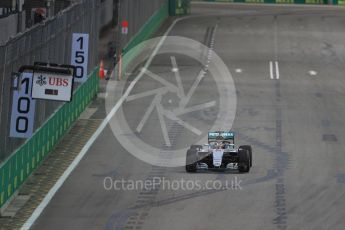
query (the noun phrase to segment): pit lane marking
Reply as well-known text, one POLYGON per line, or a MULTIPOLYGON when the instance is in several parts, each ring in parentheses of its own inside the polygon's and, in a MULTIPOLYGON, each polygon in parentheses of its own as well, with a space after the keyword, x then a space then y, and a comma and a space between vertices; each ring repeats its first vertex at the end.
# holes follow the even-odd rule
POLYGON ((278 61, 272 62, 274 61, 270 61, 269 63, 270 75, 270 79, 273 80, 279 80, 280 78, 279 63, 278 61))

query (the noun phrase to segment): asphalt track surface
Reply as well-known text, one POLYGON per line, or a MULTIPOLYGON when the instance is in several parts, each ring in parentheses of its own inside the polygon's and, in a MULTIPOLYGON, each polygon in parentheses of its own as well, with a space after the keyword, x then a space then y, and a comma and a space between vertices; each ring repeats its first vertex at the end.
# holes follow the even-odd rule
MULTIPOLYGON (((214 36, 213 48, 228 67, 234 80, 237 94, 237 107, 234 125, 224 124, 224 129, 232 128, 237 134, 237 144, 250 144, 253 148, 254 165, 249 174, 238 174, 234 172, 201 172, 197 174, 187 174, 183 167, 169 168, 153 166, 136 159, 122 147, 108 127, 104 130, 83 159, 51 201, 31 229, 334 229, 344 229, 345 203, 345 158, 344 107, 345 89, 345 34, 344 30, 345 20, 344 8, 299 7, 215 4, 194 4, 192 17, 179 21, 169 35, 181 36, 197 40, 208 46, 212 43, 212 32, 214 36), (106 190, 103 183, 106 176, 121 180, 150 180, 156 176, 168 180, 190 180, 204 183, 208 180, 230 181, 241 180, 241 189, 222 190, 218 189, 206 190, 164 189, 124 191, 106 190)), ((187 58, 175 55, 186 92, 190 87, 198 73, 205 66, 187 58)), ((153 113, 140 134, 142 139, 157 147, 164 145, 158 116, 153 113)), ((132 128, 136 128, 151 101, 150 97, 138 102, 124 104, 123 109, 132 128)), ((205 78, 191 103, 199 104, 207 102, 208 98, 217 98, 221 92, 217 92, 213 80, 205 78)), ((197 139, 183 128, 170 122, 168 130, 173 146, 190 144, 197 139)), ((149 70, 162 76, 167 76, 172 67, 168 55, 154 59, 149 70)), ((195 114, 188 121, 197 125, 205 133, 215 115, 211 111, 195 114)), ((156 87, 151 78, 146 77, 132 90, 139 93, 156 87)), ((169 98, 162 105, 173 106, 169 98)))

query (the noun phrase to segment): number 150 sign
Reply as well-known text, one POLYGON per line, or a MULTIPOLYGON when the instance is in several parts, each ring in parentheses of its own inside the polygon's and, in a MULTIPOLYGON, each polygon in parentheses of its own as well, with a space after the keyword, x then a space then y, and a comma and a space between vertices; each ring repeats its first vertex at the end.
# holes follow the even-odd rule
POLYGON ((88 72, 87 74, 88 68, 88 60, 89 40, 89 34, 84 34, 74 33, 72 39, 72 48, 71 61, 71 65, 75 66, 76 68, 75 81, 78 82, 82 83, 86 81, 87 80, 88 72))

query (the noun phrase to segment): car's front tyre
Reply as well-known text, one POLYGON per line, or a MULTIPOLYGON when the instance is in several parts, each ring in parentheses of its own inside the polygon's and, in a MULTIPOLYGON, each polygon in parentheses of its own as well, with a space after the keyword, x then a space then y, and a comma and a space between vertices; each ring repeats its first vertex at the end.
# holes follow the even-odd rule
POLYGON ((246 149, 248 151, 250 160, 250 167, 252 167, 252 161, 253 163, 252 156, 252 147, 249 145, 243 145, 245 146, 240 146, 239 149, 246 149))
POLYGON ((196 149, 190 149, 187 151, 186 158, 186 172, 190 172, 190 173, 198 171, 197 170, 197 153, 196 149))
POLYGON ((240 173, 246 173, 250 171, 250 160, 249 151, 246 149, 239 149, 238 156, 239 159, 238 164, 238 168, 240 173))

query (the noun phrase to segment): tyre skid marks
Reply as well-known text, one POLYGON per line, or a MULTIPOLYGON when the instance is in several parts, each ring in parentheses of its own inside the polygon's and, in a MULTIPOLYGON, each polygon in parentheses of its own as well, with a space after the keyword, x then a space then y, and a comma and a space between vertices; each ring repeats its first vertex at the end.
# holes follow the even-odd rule
POLYGON ((274 169, 277 176, 275 184, 275 198, 274 202, 275 210, 275 216, 273 220, 273 224, 276 225, 277 229, 287 229, 287 218, 288 220, 286 209, 286 188, 284 176, 285 171, 288 167, 290 161, 290 157, 288 153, 284 153, 282 150, 282 119, 281 96, 281 92, 280 81, 275 82, 276 98, 276 112, 275 110, 276 116, 276 143, 274 169))
MULTIPOLYGON (((160 185, 157 185, 153 188, 149 189, 145 189, 139 192, 135 204, 131 208, 115 213, 109 218, 105 229, 120 229, 118 230, 127 229, 142 229, 146 219, 152 207, 155 207, 155 203, 157 203, 156 198, 160 190, 160 185)), ((169 124, 169 135, 172 146, 162 145, 163 152, 172 148, 176 145, 177 138, 178 138, 184 129, 176 123, 169 124)), ((165 174, 167 170, 166 167, 152 166, 150 171, 145 180, 149 180, 151 181, 155 178, 162 178, 165 174)), ((168 160, 165 156, 163 160, 168 160)))

